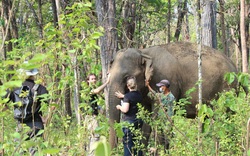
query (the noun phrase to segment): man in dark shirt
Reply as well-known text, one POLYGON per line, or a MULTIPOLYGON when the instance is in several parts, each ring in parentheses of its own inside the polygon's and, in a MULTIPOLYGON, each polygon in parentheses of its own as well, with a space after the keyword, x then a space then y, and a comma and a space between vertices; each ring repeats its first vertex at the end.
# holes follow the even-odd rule
POLYGON ((95 142, 99 140, 99 135, 95 133, 95 130, 98 126, 98 122, 97 117, 99 113, 99 109, 100 109, 97 103, 98 99, 98 98, 97 94, 101 93, 108 84, 110 80, 110 74, 108 74, 106 82, 104 83, 100 86, 94 89, 93 88, 94 86, 95 88, 96 80, 96 75, 94 74, 89 74, 87 78, 87 82, 90 88, 92 88, 92 89, 90 92, 90 99, 89 103, 91 107, 91 115, 86 115, 85 118, 85 124, 86 122, 88 126, 88 130, 90 134, 89 140, 90 139, 89 145, 87 149, 88 153, 88 156, 90 156, 94 155, 93 146, 95 142))
MULTIPOLYGON (((47 88, 42 85, 38 85, 37 92, 36 108, 35 109, 34 114, 31 115, 32 112, 31 111, 27 111, 28 117, 24 119, 16 119, 18 124, 17 130, 20 131, 22 130, 22 124, 25 124, 31 128, 31 132, 28 133, 29 139, 35 136, 39 131, 40 130, 44 129, 43 121, 42 116, 42 112, 40 111, 42 100, 45 100, 42 98, 38 96, 45 94, 48 94, 47 88)), ((22 83, 22 86, 28 86, 31 90, 35 85, 35 75, 39 74, 37 69, 32 69, 30 70, 25 70, 26 77, 27 76, 28 76, 26 80, 22 83)), ((14 94, 15 94, 14 92, 20 88, 16 88, 11 92, 10 93, 9 98, 13 103, 16 102, 17 102, 14 94)), ((33 104, 35 104, 34 102, 33 104)))
MULTIPOLYGON (((106 81, 105 83, 104 83, 100 86, 96 88, 91 90, 90 95, 90 105, 92 109, 92 115, 98 115, 99 111, 99 107, 97 103, 98 98, 97 94, 99 94, 108 84, 110 79, 110 75, 109 73, 106 81)), ((87 82, 90 87, 93 88, 95 86, 96 82, 96 75, 94 74, 89 74, 87 78, 87 82)))
MULTIPOLYGON (((127 86, 129 90, 129 92, 124 95, 120 92, 118 91, 114 94, 119 98, 123 98, 123 100, 122 105, 118 105, 115 107, 123 113, 123 115, 122 120, 127 122, 131 124, 135 129, 138 129, 142 127, 142 120, 137 118, 136 116, 138 112, 138 108, 137 104, 142 102, 142 97, 141 93, 137 90, 137 86, 135 77, 129 77, 127 80, 127 86)), ((134 135, 131 131, 131 128, 127 127, 123 127, 123 131, 124 135, 123 137, 124 151, 124 156, 130 156, 134 155, 138 156, 142 156, 142 152, 139 150, 138 152, 136 148, 132 149, 134 146, 134 135), (134 150, 134 152, 131 151, 134 150)))

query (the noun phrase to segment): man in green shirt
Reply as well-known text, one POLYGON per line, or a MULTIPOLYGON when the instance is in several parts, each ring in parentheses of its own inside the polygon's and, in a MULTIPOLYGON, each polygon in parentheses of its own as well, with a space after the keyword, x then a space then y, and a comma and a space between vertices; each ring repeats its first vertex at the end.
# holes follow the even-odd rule
POLYGON ((159 99, 161 104, 165 109, 166 107, 167 114, 169 117, 173 116, 173 104, 175 100, 175 98, 171 91, 170 92, 169 86, 170 88, 170 83, 169 81, 164 79, 165 80, 161 80, 160 82, 155 85, 159 87, 159 89, 160 93, 158 93, 152 89, 150 85, 149 86, 149 82, 146 82, 146 84, 151 92, 156 95, 159 99))
MULTIPOLYGON (((168 116, 169 119, 173 116, 173 107, 175 99, 175 98, 171 91, 170 90, 170 83, 168 80, 164 79, 155 85, 158 87, 159 87, 159 92, 154 91, 149 84, 148 80, 147 82, 146 80, 146 86, 148 86, 150 92, 152 92, 158 98, 160 103, 165 109, 166 110, 159 109, 158 117, 160 118, 166 116, 166 117, 168 116), (165 116, 165 112, 168 114, 166 115, 165 116)), ((161 134, 157 135, 159 136, 159 141, 160 143, 164 143, 164 147, 165 149, 169 149, 169 136, 165 136, 170 133, 168 132, 166 132, 172 128, 164 126, 164 128, 161 128, 161 134)), ((167 126, 170 125, 166 122, 166 124, 167 126)), ((165 120, 164 119, 164 118, 162 119, 165 121, 167 121, 169 120, 165 120)))

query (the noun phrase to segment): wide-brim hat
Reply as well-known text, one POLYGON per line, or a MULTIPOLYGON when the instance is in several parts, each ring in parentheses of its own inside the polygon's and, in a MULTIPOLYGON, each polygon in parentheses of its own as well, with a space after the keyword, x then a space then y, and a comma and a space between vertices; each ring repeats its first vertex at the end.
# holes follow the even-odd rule
POLYGON ((34 76, 38 74, 38 69, 34 68, 35 69, 27 70, 26 71, 26 75, 29 76, 34 76))
POLYGON ((28 61, 25 61, 24 64, 27 64, 25 68, 24 69, 20 68, 22 69, 19 69, 19 71, 21 74, 25 74, 27 76, 34 76, 38 74, 39 72, 37 68, 31 68, 31 70, 28 64, 28 61))

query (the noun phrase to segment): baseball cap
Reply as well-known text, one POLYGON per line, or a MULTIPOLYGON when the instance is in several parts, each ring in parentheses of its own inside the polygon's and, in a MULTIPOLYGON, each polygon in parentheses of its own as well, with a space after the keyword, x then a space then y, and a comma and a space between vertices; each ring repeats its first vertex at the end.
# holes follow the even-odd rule
POLYGON ((163 86, 170 87, 170 82, 168 80, 164 79, 162 80, 158 83, 155 85, 159 87, 163 86))

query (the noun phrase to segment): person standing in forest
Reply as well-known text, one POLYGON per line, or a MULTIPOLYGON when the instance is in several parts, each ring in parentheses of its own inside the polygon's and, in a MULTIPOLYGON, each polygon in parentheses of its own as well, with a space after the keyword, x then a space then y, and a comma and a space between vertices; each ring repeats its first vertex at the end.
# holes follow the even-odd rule
MULTIPOLYGON (((175 98, 171 91, 170 90, 170 82, 168 80, 164 79, 155 85, 160 88, 159 89, 160 93, 158 93, 152 89, 150 85, 149 86, 149 81, 146 81, 146 86, 148 86, 150 92, 151 92, 155 95, 156 95, 159 100, 161 105, 162 105, 164 109, 165 107, 165 111, 163 112, 167 112, 167 116, 170 120, 173 115, 173 107, 175 99, 175 98)), ((165 129, 162 129, 161 133, 159 135, 158 134, 160 143, 164 143, 164 147, 165 149, 169 149, 169 136, 167 136, 168 132, 165 131, 165 129)), ((171 127, 167 129, 170 130, 171 128, 171 127)))
POLYGON ((98 97, 97 94, 101 93, 108 84, 110 80, 110 74, 108 74, 106 82, 104 83, 100 86, 96 88, 93 87, 96 87, 96 75, 92 73, 87 76, 87 81, 88 85, 91 89, 90 94, 89 106, 91 110, 89 114, 85 116, 85 123, 88 123, 88 129, 90 133, 90 141, 88 150, 89 154, 90 155, 88 156, 93 155, 93 151, 92 146, 94 142, 98 141, 100 136, 99 135, 95 133, 95 130, 98 126, 97 116, 98 116, 100 108, 97 102, 98 101, 98 97))
MULTIPOLYGON (((47 122, 47 118, 43 117, 43 115, 40 109, 41 109, 42 102, 43 103, 47 104, 48 103, 46 99, 44 97, 46 96, 42 96, 40 95, 48 94, 47 88, 44 86, 40 84, 36 84, 35 81, 35 77, 38 73, 38 69, 34 68, 29 70, 21 69, 19 70, 20 74, 24 75, 27 77, 24 82, 23 82, 21 87, 16 88, 12 91, 8 90, 6 96, 7 97, 8 97, 10 102, 16 103, 14 106, 14 118, 15 118, 17 122, 17 126, 16 130, 21 133, 25 125, 29 127, 30 127, 30 131, 28 132, 28 136, 27 140, 37 137, 41 137, 42 135, 43 134, 39 134, 39 131, 44 129, 44 123, 47 122), (29 95, 30 92, 30 97, 29 95)), ((33 155, 36 151, 36 149, 32 147, 30 150, 31 155, 33 155)), ((55 109, 52 106, 50 110, 51 110, 55 109)), ((26 60, 24 63, 28 63, 26 60)))
MULTIPOLYGON (((137 118, 138 108, 137 104, 142 102, 142 95, 137 89, 137 85, 135 77, 128 77, 127 80, 127 87, 129 90, 129 92, 124 95, 119 91, 115 92, 115 94, 118 98, 123 99, 123 101, 121 105, 117 105, 116 107, 118 111, 119 109, 123 114, 122 120, 131 124, 134 129, 141 129, 142 127, 142 120, 137 118)), ((124 156, 130 156, 134 155, 138 156, 142 156, 142 151, 134 148, 134 143, 135 139, 134 138, 135 136, 131 130, 133 128, 127 126, 122 128, 123 130, 124 135, 123 138, 124 152, 124 156), (131 151, 133 150, 134 152, 131 151)))

